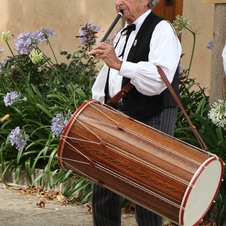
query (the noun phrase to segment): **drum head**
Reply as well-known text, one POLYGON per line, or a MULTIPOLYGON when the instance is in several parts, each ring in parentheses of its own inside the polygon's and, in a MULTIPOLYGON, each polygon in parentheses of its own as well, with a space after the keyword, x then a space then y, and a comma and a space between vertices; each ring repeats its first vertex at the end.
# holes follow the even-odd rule
POLYGON ((182 225, 188 226, 195 225, 200 222, 205 215, 208 211, 212 204, 222 182, 223 170, 224 169, 222 160, 221 160, 214 156, 206 160, 199 168, 192 178, 183 198, 179 216, 180 222, 178 222, 182 225))

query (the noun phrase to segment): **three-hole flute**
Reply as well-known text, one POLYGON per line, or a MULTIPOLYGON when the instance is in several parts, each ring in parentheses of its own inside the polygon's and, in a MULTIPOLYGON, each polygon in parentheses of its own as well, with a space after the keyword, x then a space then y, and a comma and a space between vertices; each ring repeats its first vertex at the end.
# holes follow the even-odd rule
MULTIPOLYGON (((121 11, 119 12, 111 25, 104 36, 101 40, 100 42, 104 42, 107 38, 113 29, 116 25, 119 20, 122 16, 123 14, 123 10, 119 10, 121 11)), ((95 57, 95 55, 92 55, 91 58, 94 59, 95 57)))

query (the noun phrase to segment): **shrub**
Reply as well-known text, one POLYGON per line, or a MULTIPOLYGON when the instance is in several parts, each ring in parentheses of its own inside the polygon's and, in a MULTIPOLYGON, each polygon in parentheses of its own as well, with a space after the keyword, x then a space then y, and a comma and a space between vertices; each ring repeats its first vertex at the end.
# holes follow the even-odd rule
MULTIPOLYGON (((11 37, 10 32, 3 32, 2 39, 10 49, 12 56, 0 63, 0 117, 7 115, 11 116, 6 120, 1 120, 0 139, 1 143, 0 150, 0 163, 2 171, 2 179, 14 172, 18 180, 21 170, 25 170, 28 180, 31 185, 38 181, 43 187, 48 182, 51 189, 58 184, 67 182, 68 177, 74 178, 77 177, 74 173, 61 170, 57 163, 57 155, 58 145, 61 133, 71 115, 83 101, 91 98, 91 87, 97 71, 96 64, 88 55, 88 51, 95 42, 96 34, 100 28, 92 24, 87 24, 78 37, 82 38, 83 44, 77 51, 71 54, 64 50, 60 54, 65 56, 67 60, 67 64, 58 62, 50 42, 50 37, 56 36, 55 32, 50 28, 46 29, 42 28, 39 31, 20 34, 15 41, 15 49, 19 52, 15 54, 7 42, 11 37), (40 47, 45 41, 51 49, 54 57, 54 62, 41 51, 40 47), (43 173, 33 181, 32 176, 36 168, 43 168, 43 173), (92 39, 88 38, 87 34, 92 35, 92 39)), ((64 192, 68 195, 82 190, 81 185, 85 181, 81 179, 72 183, 72 187, 65 186, 64 192)))

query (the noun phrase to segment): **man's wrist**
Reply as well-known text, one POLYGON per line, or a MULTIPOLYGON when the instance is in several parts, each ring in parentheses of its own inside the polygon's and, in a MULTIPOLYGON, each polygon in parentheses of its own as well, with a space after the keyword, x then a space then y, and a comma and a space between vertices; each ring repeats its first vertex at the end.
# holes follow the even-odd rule
POLYGON ((118 61, 115 69, 119 71, 120 71, 123 61, 119 60, 118 61))

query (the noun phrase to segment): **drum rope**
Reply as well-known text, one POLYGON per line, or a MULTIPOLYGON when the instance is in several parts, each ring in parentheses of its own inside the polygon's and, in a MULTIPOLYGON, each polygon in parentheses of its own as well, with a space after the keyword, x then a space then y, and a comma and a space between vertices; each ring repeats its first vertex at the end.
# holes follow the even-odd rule
MULTIPOLYGON (((159 173, 163 175, 181 183, 187 186, 189 183, 186 181, 181 179, 177 179, 179 178, 173 174, 168 173, 166 170, 162 170, 161 168, 154 167, 153 165, 145 163, 141 164, 142 161, 138 158, 134 158, 134 156, 131 157, 129 153, 127 153, 123 154, 122 150, 118 151, 116 149, 118 148, 108 143, 107 147, 106 148, 113 150, 120 155, 128 158, 130 156, 131 161, 134 162, 136 159, 138 163, 138 164, 146 168, 150 167, 149 168, 154 171, 154 170, 159 173)), ((157 184, 162 184, 163 187, 167 187, 172 191, 176 191, 181 195, 178 191, 167 185, 163 185, 163 183, 157 181, 153 178, 149 177, 149 176, 134 169, 109 157, 105 155, 104 157, 101 153, 97 153, 100 155, 104 158, 108 158, 108 160, 116 163, 117 165, 122 166, 126 169, 129 169, 131 172, 139 174, 139 176, 144 177, 148 180, 150 181, 154 181, 157 184)), ((76 148, 70 144, 66 139, 65 141, 71 148, 72 146, 72 151, 76 152, 80 154, 86 158, 87 160, 91 162, 91 159, 90 159, 76 148)), ((74 160, 67 158, 62 158, 60 159, 68 160, 72 162, 74 162, 86 164, 90 164, 91 163, 81 162, 83 161, 74 160)), ((71 137, 66 137, 70 139, 88 142, 90 141, 75 138, 71 137)), ((92 151, 96 152, 93 150, 92 150, 92 151)), ((91 142, 94 143, 96 142, 91 142)), ((95 143, 98 144, 100 143, 95 143)))
POLYGON ((88 179, 94 182, 94 183, 98 183, 98 181, 97 180, 93 180, 95 179, 91 177, 82 171, 78 170, 78 168, 77 168, 66 162, 65 161, 65 165, 67 165, 71 171, 72 170, 74 172, 75 172, 81 176, 83 176, 88 179))
POLYGON ((89 165, 91 164, 89 162, 85 162, 77 160, 67 158, 63 157, 58 157, 58 160, 59 158, 62 162, 63 163, 67 163, 66 160, 72 162, 79 163, 89 165))
MULTIPOLYGON (((160 167, 162 166, 158 166, 156 167, 154 163, 145 162, 143 161, 139 158, 135 156, 130 156, 129 152, 124 154, 122 150, 117 151, 115 147, 108 143, 109 149, 113 150, 120 155, 124 157, 132 162, 136 162, 137 164, 142 166, 147 169, 151 169, 151 170, 159 173, 159 174, 172 179, 175 181, 177 181, 187 186, 190 183, 186 180, 181 179, 181 177, 177 176, 176 175, 171 173, 171 174, 165 169, 161 169, 160 167)), ((156 181, 143 173, 140 172, 122 163, 120 163, 125 169, 129 169, 134 173, 136 173, 140 175, 141 176, 145 177, 149 180, 152 180, 156 182, 156 181)), ((117 164, 119 165, 119 163, 117 160, 117 164)))
MULTIPOLYGON (((155 167, 153 163, 147 165, 147 163, 140 160, 138 157, 134 158, 134 155, 131 159, 132 161, 137 160, 138 163, 146 168, 152 164, 151 169, 156 171, 165 176, 175 180, 176 181, 178 181, 187 186, 189 184, 188 181, 184 180, 181 178, 175 175, 171 174, 167 171, 157 166, 156 165, 155 167)), ((184 159, 189 160, 191 161, 191 159, 186 157, 178 152, 176 152, 170 148, 165 147, 165 146, 160 144, 152 139, 147 139, 145 136, 138 134, 127 128, 123 128, 125 131, 139 138, 141 138, 145 141, 149 141, 154 145, 158 147, 159 147, 160 145, 161 149, 166 148, 169 152, 173 153, 177 156, 179 156, 184 159)), ((88 143, 100 145, 101 140, 103 139, 101 138, 96 134, 88 127, 81 121, 78 119, 79 117, 75 120, 82 126, 100 141, 100 142, 97 142, 85 139, 81 139, 72 137, 66 137, 72 139, 70 140, 75 140, 88 143)), ((128 157, 129 153, 122 152, 122 150, 119 151, 115 149, 116 147, 107 142, 105 145, 111 150, 117 151, 119 155, 128 157)), ((110 117, 96 107, 92 105, 89 105, 92 107, 101 114, 106 117, 111 121, 117 126, 120 124, 115 120, 110 117)), ((124 165, 124 164, 118 162, 118 161, 112 160, 115 161, 118 165, 120 164, 126 168, 130 168, 131 171, 137 173, 141 176, 143 176, 150 180, 150 179, 154 180, 153 179, 142 173, 135 170, 130 167, 124 165)), ((85 155, 78 150, 76 150, 77 152, 83 156, 89 161, 91 162, 91 160, 85 155)), ((112 128, 115 128, 114 125, 110 125, 106 123, 99 121, 97 122, 103 125, 112 126, 112 128)), ((71 147, 75 148, 75 147, 65 140, 71 147)), ((194 162, 197 164, 197 161, 193 161, 194 162)), ((104 156, 105 158, 108 156, 104 156)), ((94 151, 96 150, 91 150, 94 151)))
MULTIPOLYGON (((160 144, 154 140, 146 137, 140 134, 136 133, 133 131, 125 127, 124 126, 124 131, 129 132, 134 135, 138 136, 138 137, 143 139, 144 141, 148 141, 154 145, 156 146, 156 143, 159 148, 160 146, 162 151, 165 147, 165 151, 166 150, 188 161, 190 161, 194 163, 195 164, 200 165, 200 162, 197 161, 181 154, 179 152, 175 151, 174 150, 170 148, 160 144)), ((92 105, 90 106, 92 107, 100 113, 106 117, 110 120, 115 123, 116 126, 120 125, 119 124, 118 122, 113 119, 96 107, 92 105)), ((100 122, 101 124, 106 125, 106 123, 102 122, 100 122)), ((161 133, 162 132, 157 130, 158 132, 159 132, 161 133)), ((146 126, 148 125, 143 124, 146 126)), ((119 112, 119 113, 123 114, 120 112, 119 112)), ((115 110, 114 108, 113 110, 115 110)), ((153 128, 155 130, 157 129, 155 129, 153 128)), ((206 154, 206 151, 205 152, 206 154)))
MULTIPOLYGON (((81 121, 78 120, 78 117, 76 121, 87 129, 87 131, 88 131, 97 138, 98 138, 100 142, 96 142, 88 140, 71 137, 67 137, 73 140, 75 140, 89 143, 94 144, 100 145, 100 143, 102 140, 101 138, 90 129, 81 121)), ((176 181, 178 181, 183 184, 188 185, 188 182, 184 180, 183 180, 177 176, 170 174, 165 170, 158 167, 154 167, 152 164, 152 169, 161 174, 165 176, 167 176, 176 181)), ((115 151, 115 146, 113 146, 109 143, 107 143, 107 145, 110 149, 115 151)), ((114 122, 118 125, 118 123, 116 123, 116 121, 106 115, 110 120, 114 122)), ((90 161, 92 161, 86 157, 83 153, 79 152, 79 150, 77 150, 79 153, 85 157, 90 161)), ((137 134, 130 130, 126 130, 128 131, 134 135, 134 134, 137 135, 137 134)), ((147 163, 145 164, 139 164, 147 167, 147 163)), ((105 124, 106 126, 106 123, 100 122, 103 126, 105 124)), ((103 114, 104 113, 98 110, 100 109, 97 109, 99 112, 103 114)), ((142 137, 144 140, 144 136, 138 136, 141 138, 142 137)), ((122 153, 120 150, 119 154, 122 155, 122 153)), ((127 156, 128 154, 128 153, 124 155, 127 156)), ((133 169, 129 169, 132 171, 133 171, 133 169)), ((69 144, 70 143, 67 143, 71 146, 73 146, 69 144)), ((141 173, 137 172, 138 173, 141 175, 141 173)), ((146 177, 147 179, 147 175, 145 175, 146 177)), ((137 161, 140 163, 142 162, 137 161)), ((134 160, 134 159, 135 158, 131 159, 134 160)), ((94 108, 96 109, 95 106, 94 108)), ((99 154, 101 154, 100 152, 99 154)), ((106 159, 106 156, 105 157, 106 159)), ((149 179, 150 181, 150 178, 149 179)))
MULTIPOLYGON (((71 150, 75 152, 75 150, 90 162, 91 162, 91 159, 89 158, 84 154, 77 149, 71 144, 66 140, 68 139, 64 139, 66 138, 63 136, 60 137, 65 141, 63 142, 67 143, 72 149, 71 150)), ((69 138, 74 140, 74 138, 70 137, 65 137, 67 138, 69 138)))
POLYGON ((98 164, 96 164, 96 168, 98 168, 104 172, 124 182, 125 182, 130 185, 141 190, 165 202, 178 208, 180 208, 180 205, 177 204, 169 200, 154 192, 149 190, 143 186, 138 184, 138 183, 132 181, 122 176, 117 174, 98 164))
MULTIPOLYGON (((187 185, 190 184, 186 181, 181 179, 178 179, 178 177, 170 174, 165 170, 162 170, 162 169, 158 167, 154 167, 152 164, 152 167, 149 167, 156 171, 160 173, 161 174, 166 175, 175 180, 178 181, 183 184, 187 185)), ((82 122, 77 120, 77 121, 81 124, 89 131, 101 141, 101 138, 95 134, 87 127, 82 122)), ((86 140, 75 138, 71 138, 74 140, 82 141, 84 142, 93 143, 98 145, 101 143, 97 142, 93 142, 88 140, 86 140)), ((109 143, 107 143, 107 145, 110 149, 115 151, 115 146, 114 146, 109 143)), ((121 155, 122 155, 121 149, 118 153, 121 155)), ((147 163, 146 163, 144 164, 143 165, 143 166, 147 167, 147 163)), ((127 153, 124 155, 126 156, 129 154, 127 153)), ((132 159, 133 161, 134 159, 134 155, 132 159)), ((136 158, 139 160, 141 159, 136 158)), ((104 124, 103 122, 102 124, 104 124)), ((143 164, 139 164, 141 165, 143 164)))
MULTIPOLYGON (((98 164, 95 164, 95 168, 96 168, 107 174, 112 176, 140 190, 157 198, 177 208, 185 209, 183 208, 181 208, 181 206, 172 201, 171 201, 168 199, 163 197, 155 192, 151 191, 143 186, 124 177, 113 172, 102 166, 98 164)), ((67 162, 65 162, 66 166, 67 164, 69 168, 70 169, 77 173, 98 184, 99 180, 97 180, 91 177, 82 171, 78 170, 79 169, 75 167, 67 162)), ((101 182, 102 186, 107 187, 111 190, 111 187, 107 186, 105 186, 105 183, 101 182)), ((126 194, 122 194, 120 195, 124 195, 126 194)))
MULTIPOLYGON (((102 140, 100 137, 91 130, 83 123, 77 119, 78 124, 79 123, 86 128, 89 132, 100 140, 102 140)), ((92 142, 95 143, 97 142, 92 142)), ((90 143, 91 143, 91 142, 90 141, 90 143)))

